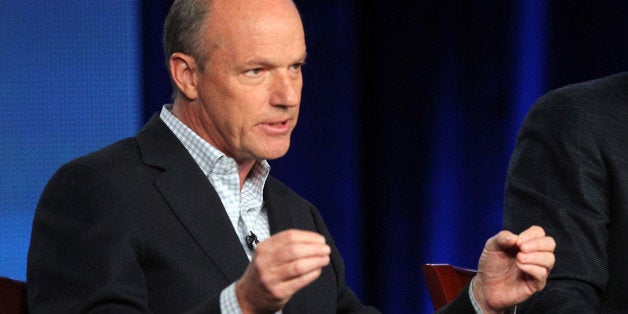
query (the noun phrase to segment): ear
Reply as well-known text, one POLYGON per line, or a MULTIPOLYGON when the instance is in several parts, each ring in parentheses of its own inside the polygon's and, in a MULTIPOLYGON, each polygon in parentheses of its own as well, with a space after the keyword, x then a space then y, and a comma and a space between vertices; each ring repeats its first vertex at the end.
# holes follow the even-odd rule
POLYGON ((197 81, 197 67, 194 58, 188 55, 178 52, 171 55, 169 61, 169 68, 173 82, 177 87, 181 94, 190 100, 195 100, 198 96, 197 81))

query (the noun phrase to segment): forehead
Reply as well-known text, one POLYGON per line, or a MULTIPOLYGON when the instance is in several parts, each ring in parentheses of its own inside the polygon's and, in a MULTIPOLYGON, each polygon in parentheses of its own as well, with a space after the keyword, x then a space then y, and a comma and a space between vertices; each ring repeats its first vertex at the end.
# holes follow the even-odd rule
POLYGON ((259 6, 267 2, 274 2, 283 0, 275 0, 267 1, 253 0, 254 4, 250 4, 248 0, 240 0, 236 1, 228 0, 230 4, 223 7, 213 7, 212 12, 206 24, 204 39, 208 54, 208 61, 213 60, 214 66, 218 63, 244 66, 250 63, 266 63, 275 65, 290 64, 301 61, 305 58, 305 37, 300 17, 296 9, 292 4, 280 6, 259 6))
POLYGON ((280 0, 242 0, 234 1, 228 0, 224 2, 218 1, 212 8, 205 30, 205 38, 212 51, 221 50, 233 55, 232 57, 240 59, 252 55, 270 55, 298 58, 305 53, 305 38, 300 17, 296 8, 290 1, 280 0))

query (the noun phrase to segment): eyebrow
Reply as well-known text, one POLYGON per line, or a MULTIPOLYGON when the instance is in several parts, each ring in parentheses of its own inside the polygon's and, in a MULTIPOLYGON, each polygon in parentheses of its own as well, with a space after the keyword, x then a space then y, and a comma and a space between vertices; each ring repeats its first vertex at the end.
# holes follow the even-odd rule
MULTIPOLYGON (((243 64, 246 65, 261 65, 267 67, 272 67, 276 66, 276 64, 268 59, 266 58, 255 58, 255 57, 248 60, 243 64)), ((306 52, 300 57, 295 59, 295 61, 290 63, 292 66, 292 64, 301 63, 305 63, 305 61, 307 56, 307 52, 306 52)))

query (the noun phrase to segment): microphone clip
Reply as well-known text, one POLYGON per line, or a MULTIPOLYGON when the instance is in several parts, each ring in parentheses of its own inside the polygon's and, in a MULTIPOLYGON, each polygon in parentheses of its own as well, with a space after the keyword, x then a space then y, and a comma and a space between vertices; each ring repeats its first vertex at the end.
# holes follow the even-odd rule
POLYGON ((245 241, 247 245, 248 248, 253 252, 254 252, 256 248, 258 243, 260 242, 255 234, 251 231, 250 230, 250 235, 245 236, 245 241))

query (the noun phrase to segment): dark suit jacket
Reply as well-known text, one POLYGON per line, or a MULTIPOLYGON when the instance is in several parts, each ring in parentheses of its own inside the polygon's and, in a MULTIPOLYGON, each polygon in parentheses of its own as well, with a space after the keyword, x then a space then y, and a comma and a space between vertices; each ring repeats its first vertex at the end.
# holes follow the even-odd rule
MULTIPOLYGON (((184 147, 156 115, 135 137, 124 140, 64 165, 48 183, 40 199, 34 219, 27 269, 29 305, 32 313, 76 313, 88 311, 114 313, 152 312, 157 313, 219 313, 219 292, 242 275, 249 262, 217 194, 205 176, 184 147)), ((330 265, 324 268, 320 278, 294 295, 284 309, 283 313, 378 313, 376 309, 362 305, 345 283, 343 261, 317 209, 277 180, 269 176, 264 189, 264 198, 268 213, 271 233, 291 228, 315 231, 324 235, 332 248, 330 265)), ((449 313, 472 312, 468 297, 463 295, 449 313)))
POLYGON ((569 86, 551 92, 538 100, 527 116, 518 136, 517 143, 510 162, 505 193, 504 228, 518 233, 533 224, 542 226, 557 242, 555 267, 551 273, 546 288, 517 309, 519 313, 595 313, 599 311, 606 313, 628 313, 628 200, 628 72, 596 80, 569 86))

